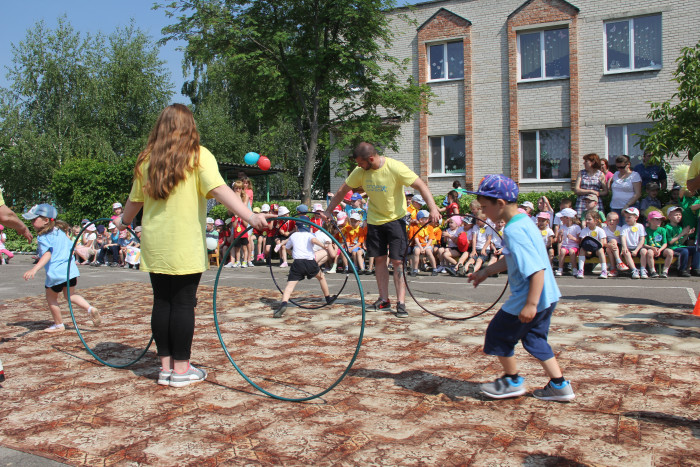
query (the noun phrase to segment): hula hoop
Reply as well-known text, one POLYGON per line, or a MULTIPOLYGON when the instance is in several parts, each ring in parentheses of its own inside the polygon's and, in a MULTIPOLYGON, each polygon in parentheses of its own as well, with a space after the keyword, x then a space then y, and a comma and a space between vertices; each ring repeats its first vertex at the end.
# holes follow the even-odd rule
MULTIPOLYGON (((213 301, 213 309, 214 321, 218 338, 225 353, 229 361, 240 375, 252 386, 261 392, 275 399, 283 401, 298 402, 308 401, 326 394, 339 384, 349 372, 359 353, 364 333, 366 309, 364 299, 364 295, 361 282, 357 271, 347 253, 341 247, 341 250, 348 260, 352 267, 353 272, 359 288, 360 296, 360 301, 362 305, 362 318, 360 332, 354 353, 349 363, 339 378, 323 391, 306 397, 296 398, 289 398, 277 395, 264 389, 250 379, 236 363, 232 357, 224 341, 219 324, 218 319, 216 302, 217 302, 218 285, 223 265, 223 261, 219 266, 214 284, 213 301)), ((276 219, 289 220, 310 224, 324 232, 340 248, 339 242, 324 229, 311 222, 304 219, 284 217, 279 217, 276 219)), ((235 243, 238 238, 253 227, 248 226, 245 230, 234 237, 234 239, 226 252, 228 253, 235 243)))
MULTIPOLYGON (((70 286, 66 287, 68 304, 72 321, 79 337, 83 345, 90 355, 91 355, 99 362, 109 367, 116 368, 125 368, 139 361, 148 351, 153 341, 153 337, 152 334, 148 343, 144 349, 134 360, 124 364, 118 365, 107 362, 99 357, 89 346, 83 337, 78 325, 74 312, 70 298, 70 286)), ((112 218, 100 218, 85 224, 76 238, 70 251, 69 256, 69 261, 67 269, 66 284, 69 284, 70 278, 70 266, 73 261, 73 254, 77 243, 88 226, 101 221, 107 221, 111 222, 112 218)), ((135 232, 129 227, 126 228, 136 237, 135 232)))
MULTIPOLYGON (((505 283, 504 287, 500 294, 493 303, 483 310, 475 314, 465 317, 449 317, 442 315, 427 308, 421 304, 413 293, 408 282, 408 274, 404 272, 404 283, 407 291, 416 304, 424 311, 432 315, 441 319, 453 321, 464 321, 475 318, 484 314, 491 310, 500 300, 506 292, 509 282, 507 279, 505 283)), ((406 270, 406 265, 409 248, 415 238, 422 229, 428 225, 427 223, 419 228, 413 235, 408 243, 405 251, 403 260, 404 270, 406 270)), ((481 222, 491 228, 502 240, 502 237, 496 230, 483 220, 470 215, 462 216, 464 217, 468 217, 478 222, 481 222)))
MULTIPOLYGON (((345 279, 340 289, 337 294, 331 296, 331 301, 327 303, 323 303, 317 306, 308 306, 300 304, 290 297, 289 302, 302 309, 314 310, 326 307, 332 305, 340 294, 342 293, 347 283, 350 274, 346 271, 345 274, 345 279)), ((266 258, 266 264, 269 268, 271 277, 276 287, 280 293, 284 292, 276 280, 272 267, 271 254, 266 258)), ((346 243, 342 231, 333 219, 333 224, 343 238, 344 243, 346 243)), ((312 224, 317 228, 320 227, 316 224, 312 224)), ((276 218, 280 220, 284 218, 276 218)), ((288 218, 291 219, 298 219, 296 218, 288 218)))

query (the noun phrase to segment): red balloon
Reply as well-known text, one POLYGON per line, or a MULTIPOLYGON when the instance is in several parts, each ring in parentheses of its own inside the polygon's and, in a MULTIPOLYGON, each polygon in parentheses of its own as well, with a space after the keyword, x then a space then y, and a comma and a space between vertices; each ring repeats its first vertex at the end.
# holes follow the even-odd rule
POLYGON ((270 169, 271 168, 271 164, 270 160, 266 157, 261 155, 257 163, 258 167, 263 170, 266 171, 270 169))

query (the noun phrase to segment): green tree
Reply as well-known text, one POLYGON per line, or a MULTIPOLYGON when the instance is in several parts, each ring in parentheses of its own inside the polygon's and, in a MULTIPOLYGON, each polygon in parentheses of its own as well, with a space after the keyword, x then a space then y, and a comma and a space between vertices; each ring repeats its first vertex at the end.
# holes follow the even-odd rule
POLYGON ((80 35, 64 17, 59 19, 56 29, 48 29, 42 21, 28 31, 24 40, 13 46, 13 60, 8 72, 9 88, 0 90, 0 184, 19 206, 54 200, 49 188, 55 171, 71 160, 87 158, 117 164, 125 155, 132 155, 141 148, 158 113, 168 102, 172 93, 163 63, 157 57, 157 46, 151 39, 132 25, 117 30, 106 39, 102 36, 80 35))
POLYGON ((344 148, 364 138, 385 146, 392 146, 399 130, 398 122, 409 120, 426 105, 429 94, 428 86, 417 86, 410 77, 402 82, 400 75, 406 71, 406 62, 400 61, 386 53, 394 37, 385 10, 394 6, 393 0, 292 0, 273 2, 258 0, 180 0, 163 6, 178 22, 163 29, 165 40, 178 39, 186 40, 185 62, 195 70, 195 82, 190 85, 189 93, 200 96, 198 86, 208 66, 215 63, 226 72, 229 89, 246 118, 267 124, 280 118, 294 125, 304 156, 301 200, 309 202, 313 172, 323 160, 316 161, 320 147, 330 148, 330 133, 333 129, 333 144, 344 148))
POLYGON ((681 54, 677 60, 677 69, 673 72, 674 79, 678 84, 678 89, 669 100, 661 103, 652 102, 648 118, 656 123, 648 131, 646 135, 640 135, 639 146, 652 152, 654 158, 659 162, 665 158, 680 157, 681 153, 687 152, 691 158, 700 151, 700 42, 693 47, 686 47, 681 50, 681 54))

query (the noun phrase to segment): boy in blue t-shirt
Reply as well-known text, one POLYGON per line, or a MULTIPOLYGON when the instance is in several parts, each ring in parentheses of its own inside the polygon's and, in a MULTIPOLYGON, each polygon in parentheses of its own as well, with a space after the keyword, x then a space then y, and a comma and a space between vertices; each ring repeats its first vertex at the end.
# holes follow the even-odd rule
POLYGON ((539 360, 550 380, 543 389, 537 389, 532 393, 537 399, 560 401, 571 401, 575 396, 569 381, 565 380, 547 339, 552 313, 561 295, 556 283, 540 232, 527 215, 519 213, 517 204, 518 188, 514 181, 502 175, 487 175, 482 180, 477 191, 471 193, 476 194, 483 211, 493 222, 506 221, 503 238, 503 256, 495 263, 468 276, 475 287, 491 275, 507 271, 511 290, 511 295, 490 322, 485 335, 484 353, 497 356, 505 372, 504 376, 492 382, 481 385, 481 391, 487 396, 498 399, 520 396, 526 393, 524 378, 518 374, 518 368, 514 353, 514 347, 520 341, 528 352, 539 360))

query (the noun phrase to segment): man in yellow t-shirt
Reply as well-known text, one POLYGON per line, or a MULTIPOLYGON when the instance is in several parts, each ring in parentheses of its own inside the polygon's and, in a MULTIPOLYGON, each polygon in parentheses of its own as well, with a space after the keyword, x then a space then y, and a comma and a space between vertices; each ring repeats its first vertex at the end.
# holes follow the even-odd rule
POLYGON ((26 238, 30 244, 33 238, 33 237, 29 229, 9 207, 5 204, 1 189, 0 191, 0 223, 15 230, 20 235, 26 238))
POLYGON ((369 196, 367 215, 368 228, 366 241, 367 257, 375 257, 375 270, 379 293, 379 299, 373 304, 374 310, 390 310, 390 303, 388 291, 389 274, 386 258, 388 254, 394 269, 393 273, 398 302, 395 316, 400 317, 408 317, 405 307, 405 293, 403 259, 407 244, 405 217, 407 213, 404 186, 410 186, 419 192, 426 201, 430 212, 430 222, 440 222, 441 215, 426 184, 402 162, 379 155, 373 145, 363 142, 356 147, 351 156, 358 166, 348 177, 330 201, 324 215, 329 218, 333 210, 350 190, 362 187, 369 196))

